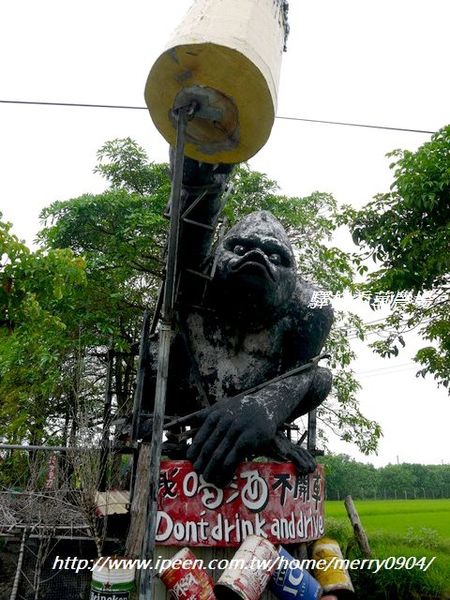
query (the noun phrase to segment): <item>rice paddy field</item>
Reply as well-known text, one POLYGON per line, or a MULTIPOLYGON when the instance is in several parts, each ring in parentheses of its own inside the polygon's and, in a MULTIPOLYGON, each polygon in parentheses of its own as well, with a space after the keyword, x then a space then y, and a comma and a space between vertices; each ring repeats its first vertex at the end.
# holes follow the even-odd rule
MULTIPOLYGON (((431 500, 355 500, 356 507, 369 539, 373 557, 383 559, 390 557, 424 557, 428 559, 435 557, 434 561, 427 572, 418 569, 408 570, 382 570, 377 573, 362 571, 352 571, 352 578, 356 591, 356 598, 375 600, 404 600, 408 599, 435 600, 450 600, 450 499, 431 500)), ((357 551, 352 531, 343 501, 327 501, 325 505, 326 527, 326 535, 337 540, 346 556, 351 558, 357 551)))
MULTIPOLYGON (((441 499, 429 500, 355 500, 355 504, 361 519, 362 523, 368 534, 383 531, 390 533, 407 534, 409 529, 434 529, 440 537, 450 541, 450 499, 441 499)), ((325 505, 325 516, 338 519, 347 517, 343 501, 327 501, 325 505)))

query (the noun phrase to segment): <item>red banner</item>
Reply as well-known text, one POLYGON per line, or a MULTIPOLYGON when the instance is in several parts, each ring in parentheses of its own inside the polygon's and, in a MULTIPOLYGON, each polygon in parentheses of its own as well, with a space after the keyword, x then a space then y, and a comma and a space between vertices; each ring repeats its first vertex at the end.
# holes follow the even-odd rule
POLYGON ((208 483, 192 469, 191 463, 187 461, 161 461, 156 540, 157 544, 171 546, 206 546, 237 547, 249 535, 259 535, 275 543, 298 543, 320 538, 324 533, 323 503, 324 497, 324 479, 323 468, 320 464, 314 473, 307 475, 298 474, 293 463, 269 463, 251 462, 240 465, 231 483, 223 490, 208 483))

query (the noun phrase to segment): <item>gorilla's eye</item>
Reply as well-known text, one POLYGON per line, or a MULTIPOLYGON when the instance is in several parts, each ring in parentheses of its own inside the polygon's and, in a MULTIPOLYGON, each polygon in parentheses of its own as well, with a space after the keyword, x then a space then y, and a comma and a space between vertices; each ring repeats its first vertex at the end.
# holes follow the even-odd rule
POLYGON ((236 255, 241 256, 243 256, 244 255, 246 251, 244 246, 240 245, 236 245, 233 249, 233 251, 236 255))
POLYGON ((281 257, 280 255, 276 253, 273 253, 269 255, 269 261, 274 264, 276 265, 280 265, 281 263, 281 257))

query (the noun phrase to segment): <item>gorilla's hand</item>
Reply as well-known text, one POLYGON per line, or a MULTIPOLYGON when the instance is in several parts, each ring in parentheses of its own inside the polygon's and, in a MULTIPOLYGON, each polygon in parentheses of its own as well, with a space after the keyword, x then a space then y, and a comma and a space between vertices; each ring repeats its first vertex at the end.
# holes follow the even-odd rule
MULTIPOLYGON (((184 160, 183 175, 183 185, 187 187, 206 187, 226 182, 228 180, 235 165, 222 163, 212 164, 198 161, 189 157, 185 156, 184 160)), ((170 164, 171 178, 173 175, 175 154, 173 146, 170 149, 170 164)))
POLYGON ((308 450, 290 441, 282 432, 278 431, 270 446, 266 450, 266 454, 280 460, 292 461, 300 474, 306 474, 311 473, 315 470, 316 466, 315 460, 308 450))
POLYGON ((231 480, 235 470, 244 457, 253 453, 271 441, 276 434, 277 424, 265 405, 255 396, 246 396, 223 401, 202 412, 201 418, 204 422, 195 436, 186 457, 193 463, 195 470, 203 474, 205 480, 222 488, 231 480))

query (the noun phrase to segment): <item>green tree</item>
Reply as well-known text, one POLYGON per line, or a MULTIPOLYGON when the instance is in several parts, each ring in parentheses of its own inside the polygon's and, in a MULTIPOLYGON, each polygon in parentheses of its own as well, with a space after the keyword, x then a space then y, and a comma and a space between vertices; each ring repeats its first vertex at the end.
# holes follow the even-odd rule
POLYGON ((73 355, 75 326, 77 318, 73 311, 74 304, 85 283, 84 262, 83 257, 76 257, 70 249, 40 250, 32 251, 12 233, 10 224, 0 221, 0 425, 0 437, 15 442, 26 440, 32 443, 40 443, 58 429, 59 425, 48 426, 54 416, 58 418, 64 411, 68 381, 67 376, 68 366, 73 355), (62 314, 68 315, 68 319, 61 319, 62 314))
MULTIPOLYGON (((89 293, 81 302, 79 312, 83 314, 83 327, 91 332, 92 337, 85 346, 110 347, 126 353, 137 339, 143 307, 153 308, 162 270, 162 252, 167 234, 167 221, 163 216, 169 195, 170 185, 168 165, 150 163, 144 151, 132 139, 108 141, 99 151, 96 171, 106 178, 110 186, 103 194, 54 203, 41 214, 45 226, 39 237, 45 248, 70 248, 85 258, 89 293)), ((332 245, 331 238, 336 228, 342 224, 343 217, 332 195, 316 192, 305 198, 287 197, 279 194, 277 184, 266 176, 244 166, 236 169, 233 176, 233 190, 224 209, 229 226, 253 210, 269 209, 285 226, 298 253, 299 268, 304 276, 317 282, 332 293, 353 289, 353 273, 350 257, 332 245)), ((359 411, 357 397, 359 386, 349 366, 353 357, 345 332, 350 327, 356 328, 360 337, 364 335, 363 325, 355 315, 339 312, 329 342, 335 381, 333 394, 319 412, 319 418, 336 430, 343 439, 356 442, 364 452, 375 450, 381 432, 378 424, 365 418, 359 411)), ((132 381, 132 360, 124 368, 129 373, 128 382, 132 381)), ((123 394, 129 409, 131 386, 123 394)))
MULTIPOLYGON (((77 298, 76 312, 79 316, 79 347, 83 360, 84 381, 93 379, 89 374, 96 373, 97 384, 94 390, 90 384, 84 391, 81 409, 92 414, 91 422, 101 424, 108 357, 113 357, 114 366, 112 371, 113 417, 123 417, 131 412, 136 367, 135 363, 144 308, 154 308, 163 266, 162 255, 167 232, 167 220, 163 216, 170 191, 170 182, 167 165, 148 163, 145 153, 130 139, 107 142, 98 153, 99 161, 96 170, 110 183, 104 193, 95 196, 87 194, 75 199, 55 202, 41 213, 44 226, 37 238, 45 248, 69 248, 86 261, 87 292, 77 298)), ((75 412, 72 419, 74 429, 79 415, 75 412)))
POLYGON ((351 495, 356 498, 372 498, 376 496, 379 485, 379 473, 372 464, 366 464, 359 462, 344 454, 334 455, 330 454, 324 456, 321 462, 325 465, 327 486, 327 499, 343 499, 347 495, 351 495))
POLYGON ((392 292, 397 298, 397 303, 382 329, 391 331, 381 340, 372 345, 375 350, 385 356, 397 355, 401 347, 405 345, 403 334, 416 327, 427 344, 417 352, 415 359, 422 367, 417 374, 424 377, 430 372, 439 384, 449 388, 450 372, 450 131, 450 126, 446 126, 435 134, 415 152, 403 150, 396 150, 389 154, 394 160, 390 166, 394 173, 394 180, 390 192, 377 195, 373 201, 353 216, 353 238, 363 251, 357 260, 361 272, 369 270, 363 261, 371 257, 379 267, 371 273, 365 289, 371 293, 392 292))
POLYGON ((380 484, 384 494, 385 490, 389 497, 400 496, 406 491, 410 491, 414 488, 416 480, 413 470, 402 464, 398 465, 390 464, 380 469, 380 484))
POLYGON ((327 499, 342 499, 349 494, 356 498, 404 498, 406 493, 406 498, 435 497, 450 497, 450 467, 446 465, 430 465, 403 463, 376 468, 372 465, 359 462, 344 454, 327 454, 320 461, 325 465, 327 484, 327 499))

